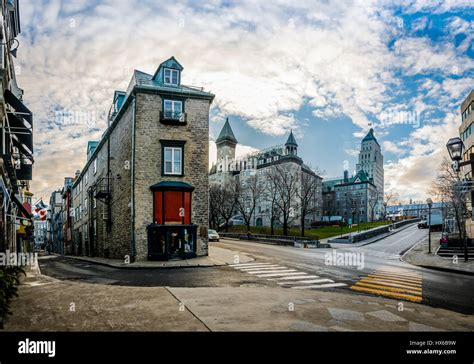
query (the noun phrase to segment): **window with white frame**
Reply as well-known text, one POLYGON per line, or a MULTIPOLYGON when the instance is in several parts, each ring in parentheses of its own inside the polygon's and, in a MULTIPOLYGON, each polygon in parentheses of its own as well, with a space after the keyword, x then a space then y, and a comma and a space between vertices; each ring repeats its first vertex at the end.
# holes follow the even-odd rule
POLYGON ((93 162, 93 174, 95 175, 97 172, 97 158, 95 158, 93 162))
POLYGON ((164 100, 163 104, 164 112, 164 117, 168 119, 180 119, 182 115, 183 109, 183 102, 179 100, 164 100))
POLYGON ((84 175, 84 186, 87 186, 88 182, 88 175, 87 170, 84 175))
POLYGON ((96 198, 93 198, 93 208, 95 209, 97 206, 97 202, 96 198))
POLYGON ((176 87, 179 83, 179 71, 175 69, 165 68, 164 71, 164 84, 171 85, 176 85, 176 87))
POLYGON ((182 175, 182 147, 164 147, 164 175, 182 175))
POLYGON ((84 214, 86 215, 88 212, 88 198, 85 198, 84 201, 84 214))

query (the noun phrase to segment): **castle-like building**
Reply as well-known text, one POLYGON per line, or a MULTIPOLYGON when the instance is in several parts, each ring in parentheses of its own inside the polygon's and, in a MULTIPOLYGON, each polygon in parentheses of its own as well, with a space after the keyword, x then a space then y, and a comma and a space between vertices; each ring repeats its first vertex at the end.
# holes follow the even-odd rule
POLYGON ((366 136, 362 139, 358 162, 356 166, 356 174, 350 177, 347 168, 345 168, 343 178, 330 179, 323 181, 323 204, 324 216, 342 218, 347 221, 351 220, 355 223, 360 222, 374 221, 383 217, 384 211, 383 201, 384 197, 384 179, 383 156, 381 152, 381 148, 374 134, 374 130, 371 128, 366 136))
MULTIPOLYGON (((292 131, 290 133, 285 144, 276 146, 248 154, 240 158, 236 158, 236 147, 238 142, 227 119, 216 141, 217 151, 217 161, 212 165, 209 176, 209 181, 210 185, 215 185, 224 186, 237 178, 244 179, 251 176, 256 176, 259 182, 263 184, 266 177, 266 172, 272 167, 277 165, 294 172, 303 174, 309 178, 313 178, 316 189, 314 200, 310 209, 311 213, 305 216, 305 225, 309 226, 310 223, 319 219, 322 214, 322 178, 316 174, 312 169, 303 162, 302 158, 298 156, 298 145, 292 131)), ((252 225, 257 226, 270 226, 271 222, 269 210, 271 205, 265 193, 258 199, 255 213, 252 220, 252 225)), ((295 198, 294 205, 294 216, 292 225, 297 226, 301 220, 298 198, 295 198)), ((301 185, 295 188, 300 189, 301 185)))

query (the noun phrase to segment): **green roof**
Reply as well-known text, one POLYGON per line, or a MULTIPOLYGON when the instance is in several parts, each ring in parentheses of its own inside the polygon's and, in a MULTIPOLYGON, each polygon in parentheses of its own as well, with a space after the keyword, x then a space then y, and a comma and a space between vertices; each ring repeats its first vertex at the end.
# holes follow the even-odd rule
POLYGON ((351 180, 350 182, 353 183, 370 182, 370 181, 366 173, 362 168, 351 180))
POLYGON ((298 146, 297 142, 296 141, 292 132, 293 131, 291 131, 286 143, 284 144, 287 145, 291 145, 298 146))
POLYGON ((368 133, 363 139, 362 142, 374 140, 378 144, 377 140, 374 135, 374 132, 373 128, 371 128, 368 133))
POLYGON ((225 123, 215 143, 219 143, 225 141, 230 141, 237 144, 238 142, 234 135, 231 127, 227 118, 225 123))

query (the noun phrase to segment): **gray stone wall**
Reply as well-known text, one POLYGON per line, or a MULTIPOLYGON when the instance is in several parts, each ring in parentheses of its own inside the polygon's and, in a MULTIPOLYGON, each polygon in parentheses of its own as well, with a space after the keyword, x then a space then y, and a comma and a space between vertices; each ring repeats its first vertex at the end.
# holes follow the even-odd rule
POLYGON ((146 259, 147 249, 147 234, 146 227, 153 222, 153 196, 150 186, 161 181, 180 181, 188 183, 195 187, 192 197, 192 208, 191 222, 198 225, 197 256, 208 255, 208 241, 207 237, 208 221, 208 160, 209 110, 210 104, 208 100, 192 99, 185 99, 185 111, 187 115, 187 125, 165 125, 160 122, 160 112, 162 108, 162 100, 159 95, 140 93, 137 97, 135 176, 135 209, 136 249, 137 259, 146 259), (184 148, 184 176, 162 176, 162 160, 160 139, 186 141, 184 148), (206 233, 201 236, 201 230, 206 233))

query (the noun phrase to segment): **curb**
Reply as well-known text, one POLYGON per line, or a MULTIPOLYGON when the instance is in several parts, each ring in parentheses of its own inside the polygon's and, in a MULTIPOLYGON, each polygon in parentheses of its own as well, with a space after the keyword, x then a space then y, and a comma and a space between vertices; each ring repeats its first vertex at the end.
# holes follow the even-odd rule
POLYGON ((171 269, 194 268, 205 268, 221 266, 227 266, 227 263, 217 264, 206 264, 190 265, 168 266, 152 266, 148 267, 142 266, 131 266, 123 265, 125 266, 120 266, 110 263, 99 261, 94 261, 87 259, 75 256, 68 256, 52 253, 53 255, 61 257, 73 259, 90 263, 109 267, 119 269, 171 269))
POLYGON ((380 237, 370 242, 364 244, 358 245, 360 246, 364 246, 369 245, 376 242, 388 237, 396 234, 412 226, 417 223, 411 223, 413 224, 408 224, 400 229, 398 229, 395 231, 391 230, 393 231, 387 235, 380 237))
MULTIPOLYGON (((474 276, 474 272, 465 271, 449 268, 433 266, 419 265, 414 265, 416 266, 431 270, 442 271, 457 274, 472 276, 474 276)), ((415 264, 407 263, 413 265, 415 264)))
POLYGON ((410 263, 403 259, 405 256, 407 254, 417 246, 422 243, 425 239, 424 237, 423 239, 416 243, 410 248, 401 255, 399 259, 403 262, 410 265, 417 267, 419 267, 431 270, 440 271, 457 274, 472 276, 474 276, 474 272, 472 272, 460 270, 450 268, 433 266, 425 265, 419 265, 410 263))

